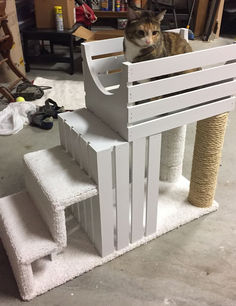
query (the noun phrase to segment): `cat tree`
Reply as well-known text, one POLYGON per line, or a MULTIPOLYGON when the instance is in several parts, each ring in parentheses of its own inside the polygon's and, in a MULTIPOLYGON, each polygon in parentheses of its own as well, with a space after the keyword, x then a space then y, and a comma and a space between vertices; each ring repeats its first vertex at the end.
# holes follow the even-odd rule
POLYGON ((84 80, 87 108, 61 114, 59 118, 60 146, 24 155, 24 170, 26 189, 19 193, 0 199, 0 235, 10 261, 23 300, 29 300, 67 281, 194 219, 217 209, 218 205, 212 198, 208 199, 208 193, 214 194, 217 171, 227 114, 234 108, 236 83, 234 79, 236 68, 236 44, 165 58, 132 64, 125 62, 122 54, 122 37, 108 40, 86 43, 82 45, 84 80), (182 157, 178 158, 183 151, 185 129, 183 125, 198 121, 191 185, 181 174, 182 157), (161 141, 162 133, 167 133, 165 139, 177 139, 181 145, 174 144, 176 150, 168 149, 169 141, 161 141), (170 76, 175 73, 202 66, 202 70, 186 74, 170 76), (205 175, 210 179, 214 173, 213 183, 207 188, 198 188, 206 185, 205 175), (209 155, 209 149, 216 157, 212 162, 209 155), (159 180, 159 172, 163 175, 168 182, 159 180), (200 203, 195 201, 200 193, 202 197, 200 203), (145 79, 150 81, 140 84, 136 82, 145 79), (169 164, 170 159, 178 161, 173 165, 169 164), (159 79, 155 78, 164 75, 169 77, 159 79), (152 98, 163 96, 160 100, 152 98), (211 163, 210 169, 204 167, 211 163), (170 157, 175 152, 176 158, 170 157), (216 137, 216 142, 211 142, 216 137))

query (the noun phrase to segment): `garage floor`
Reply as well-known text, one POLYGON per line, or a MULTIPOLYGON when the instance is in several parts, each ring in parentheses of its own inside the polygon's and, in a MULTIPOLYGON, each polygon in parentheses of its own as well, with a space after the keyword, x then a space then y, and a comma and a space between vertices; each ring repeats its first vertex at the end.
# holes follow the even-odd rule
MULTIPOLYGON (((27 303, 27 305, 61 306, 79 305, 84 306, 89 305, 110 305, 137 306, 142 305, 149 306, 154 305, 203 306, 207 305, 216 306, 236 306, 236 146, 236 110, 230 114, 224 145, 222 162, 220 167, 216 197, 220 207, 218 211, 177 229, 102 266, 44 294, 27 303)), ((58 125, 55 120, 53 129, 48 131, 42 130, 28 126, 14 136, 0 136, 0 197, 19 191, 24 188, 22 157, 25 153, 55 146, 59 143, 58 125)), ((0 306, 14 306, 22 304, 14 278, 5 252, 0 241, 0 306)), ((72 79, 76 80, 82 74, 78 59, 78 70, 72 77, 68 73, 48 70, 32 70, 28 75, 32 80, 37 76, 48 78, 72 79)), ((189 179, 195 129, 195 124, 188 126, 184 168, 184 173, 189 179)), ((204 43, 196 40, 191 43, 195 50, 221 44, 227 44, 233 40, 220 38, 211 43, 204 43)))

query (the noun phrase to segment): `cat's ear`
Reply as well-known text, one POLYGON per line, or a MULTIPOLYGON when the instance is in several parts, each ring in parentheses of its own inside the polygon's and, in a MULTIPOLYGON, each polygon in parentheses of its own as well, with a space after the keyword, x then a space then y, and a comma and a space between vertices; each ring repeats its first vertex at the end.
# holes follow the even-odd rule
POLYGON ((139 19, 141 14, 141 12, 133 9, 130 7, 128 7, 128 9, 127 16, 128 20, 133 21, 131 20, 139 19))
POLYGON ((163 11, 156 16, 155 18, 158 23, 162 23, 161 22, 163 19, 166 13, 166 10, 163 11))

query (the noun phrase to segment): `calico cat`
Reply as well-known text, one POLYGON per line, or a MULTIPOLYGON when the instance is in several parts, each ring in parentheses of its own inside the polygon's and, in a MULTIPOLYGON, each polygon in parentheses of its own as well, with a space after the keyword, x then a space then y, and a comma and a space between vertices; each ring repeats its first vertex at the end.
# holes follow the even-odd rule
POLYGON ((142 10, 134 10, 129 7, 127 17, 128 15, 128 20, 127 25, 125 29, 124 42, 124 51, 125 59, 133 63, 148 60, 174 55, 190 52, 193 50, 186 40, 182 38, 179 34, 170 32, 162 32, 160 26, 166 12, 165 10, 158 14, 152 11, 142 10))

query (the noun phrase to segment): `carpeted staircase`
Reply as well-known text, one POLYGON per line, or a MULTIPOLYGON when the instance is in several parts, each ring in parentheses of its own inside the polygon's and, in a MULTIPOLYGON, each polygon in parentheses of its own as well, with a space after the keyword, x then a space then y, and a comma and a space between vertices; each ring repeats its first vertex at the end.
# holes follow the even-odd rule
MULTIPOLYGON (((157 223, 157 229, 151 234, 145 234, 145 219, 142 226, 143 232, 141 239, 130 241, 130 232, 126 233, 129 240, 126 245, 117 243, 125 230, 119 226, 126 220, 130 223, 130 216, 123 215, 121 221, 117 221, 119 210, 116 206, 118 199, 114 200, 117 181, 114 182, 115 166, 113 152, 119 153, 117 147, 127 144, 124 140, 88 110, 84 109, 74 112, 61 114, 59 120, 62 145, 49 149, 31 153, 24 155, 24 170, 26 190, 0 199, 0 236, 10 261, 22 299, 29 300, 77 276, 109 261, 165 233, 205 214, 216 210, 218 206, 215 202, 211 208, 198 208, 187 203, 186 198, 188 193, 189 183, 185 178, 181 177, 178 182, 173 184, 160 182, 157 223)), ((122 209, 126 209, 125 203, 122 209)))

